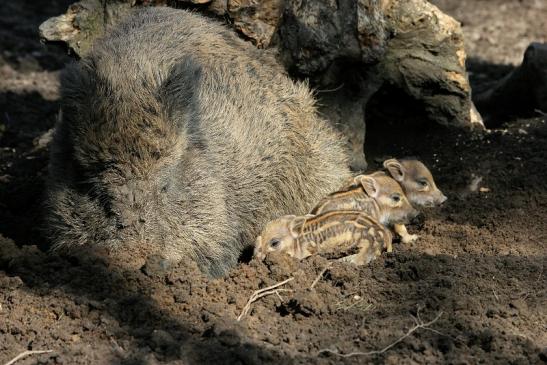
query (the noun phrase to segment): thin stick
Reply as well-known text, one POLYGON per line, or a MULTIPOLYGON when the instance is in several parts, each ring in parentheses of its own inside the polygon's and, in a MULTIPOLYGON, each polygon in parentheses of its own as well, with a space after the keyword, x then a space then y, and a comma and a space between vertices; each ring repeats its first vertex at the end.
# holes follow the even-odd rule
MULTIPOLYGON (((337 306, 336 310, 340 310, 347 311, 350 309, 351 309, 364 302, 364 299, 361 299, 345 307, 341 306, 337 306)), ((373 304, 369 304, 366 308, 362 309, 363 312, 367 311, 369 309, 373 306, 373 304)))
POLYGON ((238 316, 237 321, 240 321, 243 316, 249 312, 252 303, 263 297, 271 294, 275 294, 279 295, 279 291, 290 291, 290 289, 275 289, 295 279, 292 277, 283 281, 262 289, 256 290, 250 297, 248 301, 244 307, 240 315, 238 316))
POLYGON ((327 89, 321 90, 317 89, 316 92, 319 93, 323 93, 334 92, 339 90, 343 88, 344 87, 344 83, 343 83, 337 87, 333 89, 327 89))
POLYGON ((50 353, 54 351, 50 350, 39 350, 34 351, 28 350, 21 353, 11 360, 4 365, 11 365, 23 358, 29 356, 29 355, 38 354, 50 353))
POLYGON ((499 298, 495 290, 492 288, 492 291, 497 302, 498 301, 499 303, 499 298))
POLYGON ((320 272, 312 283, 310 287, 310 289, 313 289, 318 282, 319 282, 327 270, 331 267, 331 263, 329 263, 324 269, 320 272))
POLYGON ((432 320, 426 323, 424 323, 420 320, 413 317, 416 325, 410 329, 407 333, 398 339, 382 349, 368 352, 353 352, 345 354, 339 353, 338 351, 329 349, 323 349, 318 352, 318 354, 325 353, 330 353, 342 357, 346 358, 356 356, 364 356, 375 355, 384 353, 408 337, 417 330, 421 328, 428 330, 433 330, 428 327, 437 321, 441 316, 444 312, 439 312, 439 314, 432 320))

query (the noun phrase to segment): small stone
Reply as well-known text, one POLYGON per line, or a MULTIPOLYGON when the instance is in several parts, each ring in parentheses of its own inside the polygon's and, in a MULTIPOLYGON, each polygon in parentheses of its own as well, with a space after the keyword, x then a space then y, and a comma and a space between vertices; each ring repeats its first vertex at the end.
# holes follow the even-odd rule
POLYGON ((151 255, 147 257, 145 264, 141 268, 141 272, 150 277, 160 276, 166 273, 170 269, 170 265, 168 260, 159 255, 151 255))
POLYGON ((73 334, 71 337, 71 341, 73 342, 77 342, 81 341, 81 337, 77 334, 73 334))
POLYGON ((437 254, 437 250, 436 250, 432 248, 426 248, 425 250, 424 248, 424 253, 428 255, 429 256, 435 256, 437 254))

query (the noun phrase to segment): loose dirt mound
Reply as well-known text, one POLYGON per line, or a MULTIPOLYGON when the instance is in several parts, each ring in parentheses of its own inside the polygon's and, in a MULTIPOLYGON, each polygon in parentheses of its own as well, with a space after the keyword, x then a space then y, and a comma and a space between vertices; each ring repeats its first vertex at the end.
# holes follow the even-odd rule
MULTIPOLYGON (((515 121, 509 128, 473 136, 429 124, 418 124, 420 109, 404 100, 383 99, 380 95, 372 101, 367 138, 367 156, 373 168, 386 156, 417 155, 431 167, 438 184, 450 199, 441 209, 424 211, 425 219, 409 227, 412 233, 418 233, 421 239, 411 247, 396 243, 394 254, 385 255, 365 268, 335 262, 320 276, 329 263, 318 256, 299 263, 285 257, 273 257, 262 263, 242 263, 225 278, 215 280, 204 278, 190 261, 170 267, 158 257, 149 257, 141 269, 129 270, 131 255, 116 264, 93 252, 75 256, 49 254, 37 228, 46 161, 47 132, 55 120, 58 104, 57 70, 68 60, 59 52, 41 47, 34 38, 39 21, 62 11, 68 1, 9 2, 0 13, 0 43, 4 49, 0 59, 0 146, 0 364, 27 350, 54 350, 48 354, 28 356, 17 364, 110 364, 226 364, 433 363, 547 363, 546 223, 547 219, 547 117, 515 121), (253 291, 290 279, 275 292, 252 303, 249 312, 237 321, 253 291), (419 321, 428 322, 441 316, 427 327, 418 329, 381 354, 360 355, 344 358, 321 350, 341 353, 380 351, 407 334, 419 321), (389 107, 395 104, 416 120, 401 124, 389 107)), ((494 66, 481 68, 481 75, 492 78, 500 69, 494 66)), ((485 8, 495 2, 481 2, 485 8)))

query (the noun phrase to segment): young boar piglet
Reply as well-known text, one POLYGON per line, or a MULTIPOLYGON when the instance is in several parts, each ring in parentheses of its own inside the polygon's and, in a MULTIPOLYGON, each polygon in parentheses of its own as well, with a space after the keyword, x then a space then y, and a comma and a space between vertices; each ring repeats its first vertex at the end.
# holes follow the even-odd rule
MULTIPOLYGON (((430 171, 421 161, 414 159, 406 158, 401 160, 393 159, 389 159, 384 161, 383 165, 394 179, 400 184, 407 198, 413 206, 432 207, 440 205, 448 199, 437 187, 430 171)), ((394 229, 401 237, 403 243, 410 243, 415 241, 419 236, 409 234, 404 224, 395 224, 394 229)))
MULTIPOLYGON (((319 214, 331 211, 348 210, 353 210, 365 213, 378 221, 387 227, 405 224, 419 213, 413 208, 407 199, 400 185, 393 179, 382 172, 377 172, 370 175, 360 175, 355 177, 347 189, 331 194, 322 200, 311 212, 313 214, 319 214)), ((387 251, 392 253, 392 248, 389 244, 387 251)))
POLYGON ((381 254, 382 250, 390 246, 392 237, 390 232, 376 220, 362 212, 352 211, 336 211, 314 216, 301 216, 287 215, 268 223, 263 230, 261 235, 257 237, 253 256, 261 260, 270 252, 283 252, 294 258, 303 259, 314 254, 325 254, 331 252, 343 252, 347 255, 340 260, 351 262, 358 265, 366 264, 381 254))

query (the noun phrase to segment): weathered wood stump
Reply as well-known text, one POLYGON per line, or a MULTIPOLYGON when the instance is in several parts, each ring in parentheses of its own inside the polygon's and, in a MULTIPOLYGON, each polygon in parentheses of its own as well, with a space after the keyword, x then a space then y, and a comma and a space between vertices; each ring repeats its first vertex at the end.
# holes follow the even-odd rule
MULTIPOLYGON (((460 24, 424 0, 341 0, 337 1, 293 0, 258 1, 254 0, 183 0, 175 4, 190 4, 204 12, 227 19, 234 28, 258 47, 275 51, 288 73, 297 78, 307 78, 318 93, 321 110, 347 137, 352 156, 352 167, 358 171, 366 168, 363 146, 365 138, 365 106, 370 97, 385 83, 399 88, 423 105, 431 120, 450 126, 483 128, 482 120, 471 100, 471 92, 465 68, 465 54, 460 24)), ((94 40, 125 15, 130 8, 137 5, 135 0, 83 0, 72 5, 66 14, 48 20, 41 25, 40 32, 44 40, 65 42, 77 55, 85 55, 94 40)), ((139 5, 164 5, 167 1, 149 0, 139 5)))

